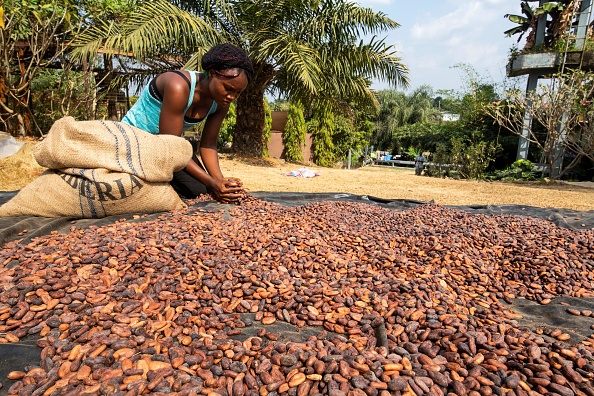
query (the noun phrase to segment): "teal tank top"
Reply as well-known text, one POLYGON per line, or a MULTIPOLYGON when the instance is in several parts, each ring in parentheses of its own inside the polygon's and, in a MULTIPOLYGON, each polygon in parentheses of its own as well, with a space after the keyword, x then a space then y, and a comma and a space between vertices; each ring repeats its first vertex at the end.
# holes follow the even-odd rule
MULTIPOLYGON (((142 91, 141 95, 137 101, 124 116, 121 122, 139 128, 152 134, 159 134, 159 121, 162 104, 158 99, 151 95, 148 86, 142 91)), ((190 77, 190 91, 187 105, 184 111, 184 117, 192 103, 198 79, 199 72, 195 71, 189 71, 190 77)), ((212 105, 205 117, 195 122, 189 122, 184 118, 183 132, 187 130, 203 121, 209 115, 215 112, 217 108, 217 104, 213 101, 212 105)))

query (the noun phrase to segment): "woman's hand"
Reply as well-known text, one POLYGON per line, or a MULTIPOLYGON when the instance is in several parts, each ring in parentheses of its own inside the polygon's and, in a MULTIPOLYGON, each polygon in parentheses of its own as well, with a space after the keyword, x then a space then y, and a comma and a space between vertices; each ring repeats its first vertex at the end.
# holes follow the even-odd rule
POLYGON ((235 203, 245 196, 245 192, 241 180, 236 178, 227 178, 223 179, 213 179, 213 183, 211 185, 213 195, 216 200, 223 203, 235 203))

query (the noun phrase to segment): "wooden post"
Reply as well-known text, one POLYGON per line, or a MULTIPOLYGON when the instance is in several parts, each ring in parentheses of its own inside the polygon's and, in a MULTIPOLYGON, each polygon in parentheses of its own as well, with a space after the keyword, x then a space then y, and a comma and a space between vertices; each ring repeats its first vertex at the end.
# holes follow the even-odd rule
POLYGON ((583 50, 585 46, 587 33, 588 29, 588 24, 591 12, 591 0, 581 0, 580 7, 578 13, 578 19, 576 31, 576 38, 575 47, 579 50, 583 50))
POLYGON ((351 149, 349 149, 348 158, 348 168, 350 171, 351 167, 351 149))
MULTIPOLYGON (((532 117, 527 108, 524 113, 524 119, 522 132, 518 144, 516 160, 527 159, 529 150, 529 146, 530 130, 532 122, 532 117)), ((544 43, 546 24, 546 14, 538 16, 536 27, 535 45, 537 46, 544 43)), ((540 75, 539 73, 529 73, 526 91, 526 96, 533 92, 534 92, 537 86, 540 75)), ((539 6, 541 6, 547 1, 543 0, 539 0, 539 6)), ((528 102, 528 106, 531 106, 531 102, 528 102)))

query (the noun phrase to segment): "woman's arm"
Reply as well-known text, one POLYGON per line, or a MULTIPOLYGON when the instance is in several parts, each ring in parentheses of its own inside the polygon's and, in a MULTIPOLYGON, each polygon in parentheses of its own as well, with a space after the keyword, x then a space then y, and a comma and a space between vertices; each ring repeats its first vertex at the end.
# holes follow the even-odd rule
MULTIPOLYGON (((163 98, 159 121, 159 133, 181 136, 183 132, 184 118, 184 113, 187 106, 190 90, 186 81, 179 75, 172 73, 160 75, 157 85, 162 94, 163 98)), ((211 186, 212 182, 212 178, 199 166, 191 159, 186 167, 186 171, 193 177, 206 186, 211 186)))
MULTIPOLYGON (((228 108, 218 108, 215 112, 207 117, 202 135, 200 146, 200 153, 207 172, 191 159, 185 169, 190 175, 212 190, 213 194, 217 200, 225 202, 233 202, 240 198, 243 190, 239 181, 235 179, 224 179, 218 161, 218 156, 216 145, 221 124, 223 119, 227 113, 228 108)), ((168 73, 161 76, 162 80, 156 82, 162 93, 163 99, 159 122, 159 133, 181 136, 183 131, 184 117, 190 91, 186 81, 180 75, 168 73)))
POLYGON ((182 136, 184 121, 184 114, 188 101, 190 90, 186 81, 180 76, 174 73, 166 73, 159 76, 156 82, 163 98, 159 121, 159 134, 168 134, 178 136, 182 136))
POLYGON ((242 197, 243 188, 240 180, 235 178, 229 178, 225 179, 221 171, 218 157, 217 142, 222 122, 228 111, 228 107, 219 107, 215 112, 207 117, 202 133, 199 149, 200 155, 204 165, 208 173, 213 179, 212 189, 215 194, 215 198, 231 202, 235 201, 242 197))
POLYGON ((222 179, 224 178, 220 168, 218 157, 217 142, 222 122, 228 111, 228 108, 219 108, 215 112, 207 117, 202 132, 199 148, 200 155, 206 169, 211 176, 216 179, 222 179))

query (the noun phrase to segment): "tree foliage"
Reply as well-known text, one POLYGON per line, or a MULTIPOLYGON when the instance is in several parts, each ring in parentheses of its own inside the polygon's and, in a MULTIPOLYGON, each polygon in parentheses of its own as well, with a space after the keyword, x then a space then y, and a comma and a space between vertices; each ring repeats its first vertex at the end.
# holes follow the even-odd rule
POLYGON ((268 149, 268 145, 272 131, 272 111, 267 98, 264 98, 265 116, 265 124, 263 133, 262 137, 263 141, 263 157, 269 157, 268 149))
POLYGON ((145 65, 154 69, 144 75, 156 74, 174 67, 180 67, 187 63, 195 66, 203 53, 215 44, 222 41, 223 37, 213 26, 214 22, 206 17, 198 17, 193 13, 183 10, 164 0, 144 1, 120 20, 98 19, 86 30, 75 38, 71 44, 73 59, 95 61, 100 52, 122 57, 120 64, 124 69, 130 67, 125 58, 130 58, 140 65, 145 65))
POLYGON ((42 69, 38 71, 32 80, 30 86, 31 95, 30 108, 35 121, 35 124, 40 134, 47 132, 50 128, 54 121, 65 116, 72 116, 78 119, 88 119, 88 106, 89 92, 86 77, 84 73, 71 70, 67 67, 64 69, 42 69))
POLYGON ((518 35, 518 43, 527 32, 526 43, 522 52, 526 52, 536 49, 536 31, 537 21, 540 17, 545 24, 544 31, 544 41, 542 46, 550 49, 558 46, 560 39, 570 39, 566 33, 569 27, 574 25, 578 13, 575 13, 576 7, 580 3, 573 0, 566 0, 547 2, 541 2, 535 7, 531 7, 528 1, 520 0, 521 15, 515 14, 505 14, 504 17, 517 24, 503 33, 509 36, 518 35))
POLYGON ((520 137, 525 129, 526 139, 539 148, 544 157, 549 170, 554 177, 561 178, 577 165, 584 157, 594 161, 594 108, 592 104, 594 97, 594 73, 576 70, 554 75, 552 84, 540 86, 538 89, 527 94, 517 91, 510 92, 506 100, 495 102, 486 108, 487 112, 502 126, 520 137), (563 166, 563 160, 566 156, 572 159, 563 166), (546 133, 540 133, 541 125, 546 133), (533 122, 525 122, 526 118, 533 122))
POLYGON ((378 115, 375 119, 375 129, 371 143, 380 150, 389 150, 393 144, 394 136, 397 129, 408 125, 420 123, 438 122, 441 117, 439 109, 434 106, 433 92, 430 86, 425 85, 415 89, 411 94, 390 90, 383 90, 378 93, 379 109, 378 115))
POLYGON ((496 143, 484 141, 481 132, 476 131, 462 137, 453 137, 451 140, 451 155, 450 153, 451 162, 457 169, 460 175, 464 178, 473 179, 477 179, 483 176, 493 159, 497 148, 496 143))
POLYGON ((449 143, 450 139, 461 134, 456 123, 446 123, 442 124, 428 123, 417 123, 402 126, 396 129, 390 144, 390 151, 396 153, 404 153, 410 147, 422 148, 425 151, 436 152, 439 143, 449 143))
MULTIPOLYGON (((55 120, 66 115, 74 116, 80 119, 90 119, 103 116, 95 112, 105 108, 101 94, 96 94, 99 86, 104 93, 115 94, 105 89, 105 74, 99 75, 96 69, 97 65, 84 62, 77 64, 71 60, 69 43, 82 31, 95 23, 120 20, 136 6, 136 0, 6 0, 3 5, 6 17, 1 18, 4 28, 0 33, 0 128, 23 135, 43 135, 55 120)), ((107 59, 102 59, 104 66, 107 59)))
POLYGON ((282 136, 282 140, 284 147, 283 155, 286 161, 291 162, 303 162, 303 148, 305 145, 307 129, 303 112, 303 106, 300 102, 290 103, 287 115, 287 121, 282 136))
POLYGON ((334 148, 334 157, 338 160, 347 160, 349 152, 353 153, 360 153, 367 141, 367 135, 368 131, 357 126, 357 124, 353 122, 354 120, 341 114, 336 114, 334 122, 334 129, 332 137, 334 148))
POLYGON ((233 140, 234 150, 245 155, 262 155, 265 121, 264 92, 275 92, 289 99, 311 104, 313 109, 329 105, 338 108, 352 102, 364 103, 371 107, 376 105, 375 96, 369 85, 372 79, 380 79, 395 85, 407 85, 407 69, 401 62, 394 47, 377 38, 378 34, 394 29, 399 25, 384 14, 345 0, 264 0, 260 1, 228 0, 171 1, 157 0, 144 3, 125 20, 119 23, 107 23, 90 30, 75 43, 78 47, 74 53, 80 59, 85 57, 92 58, 100 49, 116 54, 125 54, 151 67, 151 72, 183 62, 185 68, 196 68, 203 52, 215 43, 231 42, 245 49, 254 65, 255 73, 251 83, 237 101, 237 123, 233 140), (363 36, 372 37, 363 41, 363 36))
POLYGON ((430 161, 435 161, 438 165, 434 167, 428 165, 426 174, 443 176, 454 172, 461 177, 474 178, 482 177, 486 171, 494 170, 495 166, 508 166, 515 158, 518 138, 501 128, 484 108, 500 98, 499 86, 480 76, 470 65, 462 64, 453 66, 461 72, 462 88, 458 90, 438 91, 436 97, 430 87, 422 87, 409 95, 394 91, 383 91, 379 93, 380 110, 376 119, 376 125, 372 141, 378 149, 407 156, 411 152, 430 152, 430 161), (441 120, 442 112, 448 112, 458 116, 452 120, 441 120), (453 169, 442 164, 454 164, 453 169))
POLYGON ((42 68, 61 67, 65 50, 64 41, 78 29, 74 20, 77 16, 75 5, 69 1, 45 0, 30 1, 22 0, 8 0, 3 3, 4 16, 3 20, 4 28, 0 30, 0 128, 15 134, 19 134, 23 136, 43 133, 37 124, 31 108, 31 83, 42 68))
POLYGON ((219 149, 223 149, 228 144, 232 143, 233 131, 236 121, 236 117, 235 104, 231 103, 227 114, 223 120, 218 138, 217 145, 219 149))
POLYGON ((308 124, 308 129, 313 136, 312 151, 314 161, 317 165, 329 167, 333 166, 336 160, 336 156, 334 150, 334 144, 332 138, 333 132, 335 129, 335 118, 334 114, 326 109, 326 111, 321 111, 314 116, 308 124))

